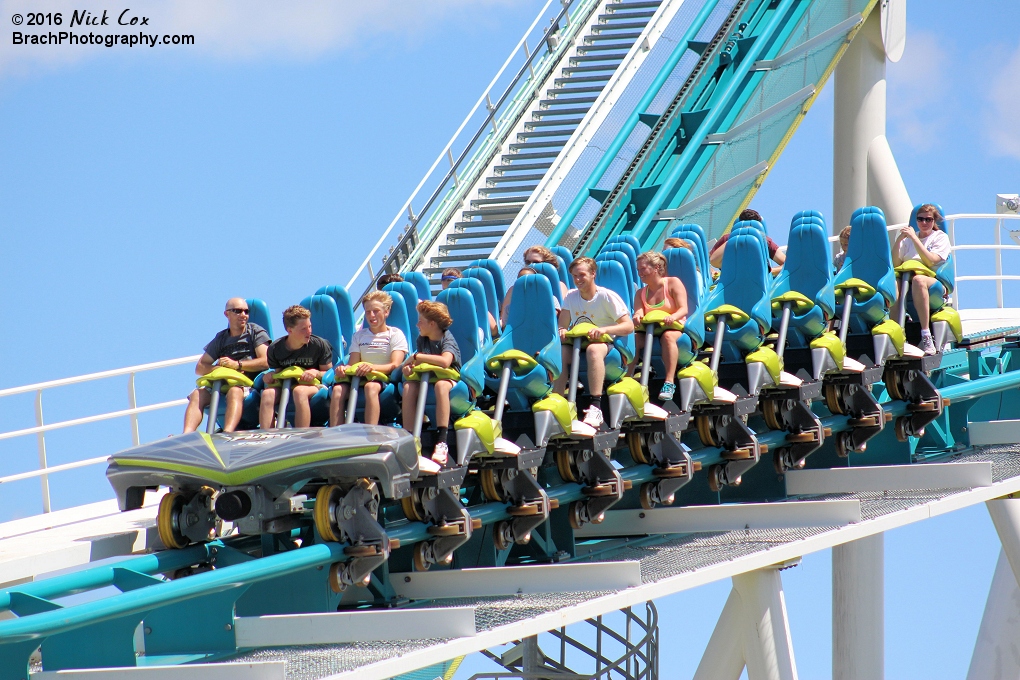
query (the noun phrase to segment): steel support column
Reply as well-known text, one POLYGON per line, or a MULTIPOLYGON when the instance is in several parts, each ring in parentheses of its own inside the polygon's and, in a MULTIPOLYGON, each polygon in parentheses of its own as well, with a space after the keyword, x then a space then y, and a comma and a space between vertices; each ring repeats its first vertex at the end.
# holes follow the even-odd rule
POLYGON ((882 680, 884 676, 884 534, 881 533, 833 547, 832 552, 833 586, 832 625, 832 638, 833 680, 882 680))
POLYGON ((1020 638, 1020 589, 1004 550, 1001 550, 980 626, 966 680, 1020 680, 1020 656, 1017 652, 1017 642, 1020 638))

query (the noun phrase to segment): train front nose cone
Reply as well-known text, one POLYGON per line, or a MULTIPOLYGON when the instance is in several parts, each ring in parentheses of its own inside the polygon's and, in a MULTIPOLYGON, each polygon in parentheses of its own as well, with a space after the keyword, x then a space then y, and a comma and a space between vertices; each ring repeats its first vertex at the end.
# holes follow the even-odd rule
POLYGON ((215 512, 221 519, 231 522, 244 517, 250 513, 252 505, 251 501, 247 494, 242 491, 238 490, 219 495, 215 502, 215 512))

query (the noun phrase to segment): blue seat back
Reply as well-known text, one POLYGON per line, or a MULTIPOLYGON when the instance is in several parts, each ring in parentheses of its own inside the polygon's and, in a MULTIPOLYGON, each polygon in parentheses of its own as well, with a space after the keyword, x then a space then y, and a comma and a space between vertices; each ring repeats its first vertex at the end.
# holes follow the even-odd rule
MULTIPOLYGON (((935 270, 937 280, 945 286, 946 292, 952 293, 955 288, 955 277, 953 261, 953 255, 950 253, 949 257, 941 264, 935 270)), ((915 232, 919 231, 916 218, 918 210, 923 204, 916 204, 910 214, 909 223, 915 232)), ((945 214, 940 204, 932 203, 944 218, 945 214)), ((948 234, 944 222, 943 225, 937 225, 940 230, 942 230, 948 234)))
POLYGON ((635 253, 636 254, 641 253, 641 245, 638 239, 632 234, 618 234, 607 239, 606 243, 626 243, 630 245, 635 253))
POLYGON ((423 301, 432 300, 432 293, 430 284, 427 277, 423 273, 416 271, 409 271, 402 274, 405 282, 411 283, 414 287, 419 301, 423 301))
POLYGON ((354 312, 351 298, 347 290, 343 286, 337 285, 330 285, 319 288, 315 293, 328 295, 333 298, 337 306, 341 327, 341 332, 348 348, 352 342, 353 335, 356 330, 354 312))
POLYGON ((488 258, 473 261, 469 264, 469 268, 474 267, 480 267, 489 271, 492 277, 498 306, 501 306, 505 295, 506 287, 502 269, 496 260, 488 258))
POLYGON ((387 318, 387 325, 397 328, 403 333, 409 344, 409 353, 414 353, 415 341, 416 335, 412 335, 412 327, 408 321, 407 306, 403 296, 390 291, 385 291, 389 293, 392 299, 392 304, 390 312, 387 318))
POLYGON ((626 242, 614 242, 605 244, 600 252, 613 252, 615 251, 622 252, 627 256, 629 263, 629 268, 632 281, 636 282, 640 281, 637 272, 636 261, 638 253, 630 243, 626 242))
POLYGON ((759 226, 739 221, 731 231, 724 253, 720 276, 709 304, 713 309, 725 304, 736 306, 756 321, 761 329, 771 328, 771 303, 769 292, 771 279, 764 242, 764 235, 759 226))
POLYGON ((689 313, 698 307, 700 299, 699 280, 694 255, 690 250, 681 247, 666 249, 663 253, 667 263, 667 276, 679 278, 684 285, 687 295, 687 308, 689 313))
POLYGON ((627 282, 630 292, 628 295, 624 295, 625 299, 633 300, 633 295, 639 285, 634 279, 630 268, 628 255, 623 252, 619 251, 600 252, 595 258, 596 262, 614 261, 620 264, 627 282))
POLYGON ((827 317, 832 317, 835 309, 835 297, 833 287, 832 269, 829 263, 830 246, 827 239, 824 221, 816 211, 802 211, 793 217, 788 242, 787 257, 783 270, 773 286, 772 297, 788 291, 795 291, 811 299, 822 308, 827 317))
POLYGON ((699 278, 702 288, 702 293, 706 293, 710 284, 710 272, 709 251, 703 229, 699 225, 692 223, 687 223, 673 229, 670 235, 684 240, 692 244, 697 265, 701 274, 699 278))
MULTIPOLYGON (((511 300, 508 318, 508 324, 503 336, 510 334, 512 347, 531 356, 536 356, 553 341, 558 339, 558 324, 553 299, 552 287, 548 278, 541 274, 529 274, 518 278, 514 286, 514 293, 511 300)), ((547 360, 558 366, 562 366, 559 351, 550 353, 547 360)))
POLYGON ((347 360, 347 346, 342 337, 339 317, 335 300, 330 295, 316 294, 302 300, 301 305, 307 308, 311 313, 312 333, 328 341, 333 348, 332 363, 337 365, 347 360))
POLYGON ((560 286, 560 279, 559 272, 549 263, 541 262, 530 265, 537 273, 545 276, 549 279, 554 297, 562 304, 562 290, 560 286))
POLYGON ((867 283, 880 292, 888 305, 893 304, 896 298, 896 284, 884 213, 876 207, 858 208, 851 221, 851 232, 846 257, 842 268, 836 275, 834 281, 837 284, 850 278, 857 278, 867 283))
POLYGON ((267 305, 263 300, 255 298, 246 299, 249 309, 249 321, 263 328, 268 334, 271 340, 275 337, 273 332, 270 313, 267 305))
POLYGON ((481 281, 475 278, 467 277, 452 281, 447 290, 458 288, 462 288, 468 291, 472 296, 476 316, 475 321, 478 328, 484 329, 484 344, 491 342, 491 330, 488 321, 487 305, 485 292, 481 281))
POLYGON ((408 340, 409 345, 413 347, 417 340, 418 336, 417 321, 418 323, 417 303, 419 302, 414 285, 406 281, 394 282, 385 285, 383 290, 390 293, 391 297, 401 297, 404 302, 405 313, 410 330, 410 334, 406 336, 408 340))
MULTIPOLYGON (((633 315, 633 301, 634 293, 626 274, 625 267, 622 263, 612 260, 605 260, 597 263, 596 285, 610 289, 619 295, 625 303, 629 313, 633 315)), ((629 362, 633 359, 635 351, 634 334, 615 338, 613 345, 619 349, 624 356, 625 362, 629 362)))
POLYGON ((467 287, 451 287, 438 293, 436 300, 446 305, 454 322, 449 329, 456 339, 461 355, 461 378, 479 395, 484 388, 484 363, 481 356, 482 345, 478 333, 476 304, 472 294, 467 287))
POLYGON ((462 277, 474 278, 478 280, 482 283, 485 294, 485 301, 487 312, 495 318, 499 319, 500 305, 500 300, 497 296, 494 280, 492 274, 488 269, 481 267, 469 267, 462 271, 462 277))
POLYGON ((572 278, 569 272, 569 267, 574 258, 570 250, 563 246, 554 246, 549 249, 559 257, 558 267, 559 273, 562 281, 569 289, 574 287, 572 278))

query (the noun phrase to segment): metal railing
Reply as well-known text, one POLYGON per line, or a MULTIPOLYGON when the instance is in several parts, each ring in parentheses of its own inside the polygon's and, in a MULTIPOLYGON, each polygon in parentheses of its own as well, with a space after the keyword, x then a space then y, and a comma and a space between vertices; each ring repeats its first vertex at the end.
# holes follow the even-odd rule
POLYGON ((997 309, 1004 308, 1003 281, 1020 281, 1020 275, 1003 275, 1002 253, 1007 250, 1020 251, 1020 215, 994 214, 956 214, 947 216, 948 230, 954 253, 959 251, 992 250, 995 255, 995 275, 958 275, 959 258, 954 258, 954 276, 957 286, 953 294, 954 305, 960 310, 959 291, 959 283, 963 281, 995 281, 997 309), (957 245, 955 235, 956 221, 970 219, 995 220, 994 237, 994 244, 971 244, 957 245), (1004 225, 1008 221, 1017 221, 1017 231, 1011 230, 1011 236, 1017 245, 1004 245, 1001 238, 1004 225))
POLYGON ((108 456, 97 457, 49 467, 47 460, 46 432, 124 417, 129 417, 133 445, 140 444, 138 414, 156 411, 181 406, 187 403, 187 399, 178 399, 138 407, 135 379, 138 374, 197 362, 201 354, 182 358, 145 364, 0 390, 0 398, 35 393, 35 426, 1 433, 0 441, 35 434, 37 438, 39 468, 35 470, 0 477, 0 484, 36 477, 40 477, 42 494, 43 512, 51 512, 49 474, 107 462, 108 456), (128 408, 105 413, 47 424, 44 419, 43 402, 43 391, 66 386, 97 381, 127 375, 128 408))
MULTIPOLYGON (((497 136, 506 130, 505 120, 513 117, 511 107, 504 108, 504 104, 516 102, 523 92, 533 97, 533 92, 526 92, 528 80, 535 80, 536 72, 557 49, 563 36, 559 35, 562 21, 568 35, 575 25, 569 11, 573 5, 590 5, 593 0, 560 0, 560 8, 549 20, 550 25, 538 40, 534 52, 529 48, 528 38, 547 14, 554 0, 548 0, 462 122, 349 281, 346 288, 351 289, 367 269, 370 279, 375 279, 376 272, 370 267, 372 259, 387 240, 397 223, 406 218, 408 222, 404 231, 384 259, 379 272, 398 268, 416 251, 421 251, 421 243, 439 234, 420 234, 418 228, 423 219, 431 219, 430 209, 448 204, 457 204, 457 200, 451 200, 462 187, 471 185, 459 171, 466 166, 468 171, 481 172, 485 164, 474 157, 485 149, 476 147, 480 139, 497 136), (445 159, 450 167, 416 215, 412 203, 445 159), (454 160, 453 147, 478 110, 484 103, 488 112, 464 146, 458 157, 454 160), (510 83, 493 104, 492 92, 507 69, 522 52, 525 60, 510 83)), ((372 288, 370 280, 364 292, 372 288)))

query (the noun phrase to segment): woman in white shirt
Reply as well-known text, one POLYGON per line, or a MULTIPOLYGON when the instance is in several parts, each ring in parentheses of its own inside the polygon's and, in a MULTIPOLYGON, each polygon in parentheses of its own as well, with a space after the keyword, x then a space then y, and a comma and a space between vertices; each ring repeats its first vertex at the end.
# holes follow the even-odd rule
MULTIPOLYGON (((932 204, 923 204, 917 211, 916 220, 918 227, 917 233, 911 225, 903 226, 892 248, 893 266, 898 267, 907 260, 916 260, 933 271, 948 259, 951 252, 951 244, 947 234, 940 229, 945 220, 936 206, 932 204)), ((921 328, 921 348, 927 355, 935 354, 936 350, 930 332, 929 288, 937 281, 933 277, 922 275, 914 275, 911 284, 911 296, 921 328)), ((900 304, 905 304, 905 300, 898 300, 893 315, 898 315, 900 304)))
MULTIPOLYGON (((386 291, 374 291, 367 294, 363 301, 366 325, 353 335, 349 361, 351 365, 359 364, 355 374, 363 378, 373 371, 389 375, 403 363, 408 351, 408 343, 401 329, 386 326, 386 322, 392 306, 392 297, 386 291)), ((385 384, 374 381, 363 381, 360 386, 364 393, 364 420, 366 424, 378 424, 380 416, 380 394, 385 384)), ((336 426, 344 423, 350 384, 338 382, 331 390, 329 425, 336 426)), ((334 374, 341 377, 348 366, 338 366, 334 374)))

